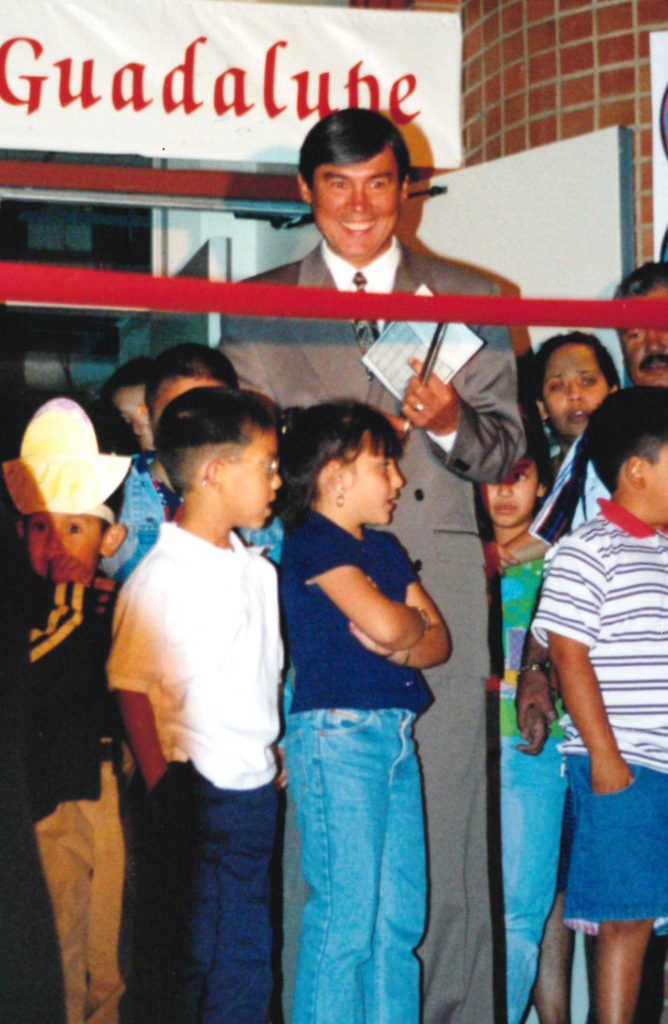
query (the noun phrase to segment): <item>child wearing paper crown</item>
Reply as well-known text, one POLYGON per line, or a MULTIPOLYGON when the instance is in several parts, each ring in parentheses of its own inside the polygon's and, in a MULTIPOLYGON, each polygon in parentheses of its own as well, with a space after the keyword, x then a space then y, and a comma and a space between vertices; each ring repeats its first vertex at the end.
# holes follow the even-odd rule
POLYGON ((58 398, 44 404, 34 415, 24 434, 19 458, 3 464, 4 478, 13 501, 21 515, 18 525, 33 573, 30 594, 29 668, 24 709, 28 792, 42 864, 52 902, 63 963, 68 1024, 81 1024, 88 1019, 115 1024, 124 987, 117 959, 125 869, 125 850, 119 810, 118 759, 121 731, 115 705, 106 688, 105 663, 110 645, 114 582, 96 576, 101 556, 114 554, 125 538, 125 528, 117 524, 111 502, 129 468, 129 458, 100 454, 93 426, 82 408, 70 399, 58 398))

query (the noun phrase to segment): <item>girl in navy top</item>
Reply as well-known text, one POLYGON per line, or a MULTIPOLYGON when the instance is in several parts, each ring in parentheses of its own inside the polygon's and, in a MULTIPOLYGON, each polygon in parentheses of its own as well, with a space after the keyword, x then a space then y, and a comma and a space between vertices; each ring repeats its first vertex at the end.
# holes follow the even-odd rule
POLYGON ((366 529, 389 524, 404 481, 396 462, 402 446, 388 418, 362 404, 323 404, 293 415, 282 442, 283 516, 290 533, 283 560, 281 590, 296 685, 286 729, 288 771, 303 840, 302 867, 311 892, 304 915, 292 1024, 417 1024, 420 1015, 419 964, 414 951, 423 936, 426 907, 426 874, 420 772, 412 736, 414 717, 426 708, 431 698, 418 670, 444 662, 450 653, 449 633, 440 613, 418 581, 404 550, 392 534, 366 529))

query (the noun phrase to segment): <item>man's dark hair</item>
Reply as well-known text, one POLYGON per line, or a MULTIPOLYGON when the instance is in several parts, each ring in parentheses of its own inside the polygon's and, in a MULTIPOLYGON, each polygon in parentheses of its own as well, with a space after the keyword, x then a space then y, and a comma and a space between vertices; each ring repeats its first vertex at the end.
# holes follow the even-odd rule
POLYGON ((116 391, 122 388, 145 385, 153 369, 153 358, 146 356, 141 356, 132 359, 118 367, 104 384, 100 393, 101 400, 110 404, 116 391))
POLYGON ((668 389, 660 387, 634 386, 609 395, 591 417, 588 425, 589 451, 599 476, 611 493, 616 490, 620 471, 624 463, 634 455, 643 457, 653 463, 657 461, 662 446, 668 443, 668 389))
POLYGON ((668 263, 650 261, 635 269, 621 281, 614 293, 614 298, 625 298, 642 297, 659 288, 668 288, 668 263))
POLYGON ((196 343, 183 343, 166 350, 153 359, 152 368, 146 383, 146 404, 152 417, 156 397, 164 382, 178 378, 211 377, 225 387, 236 389, 238 385, 238 377, 230 360, 221 351, 196 343))
POLYGON ((573 331, 549 337, 540 347, 535 354, 533 364, 534 390, 534 399, 542 400, 547 365, 552 355, 562 347, 573 344, 587 346, 594 354, 599 368, 610 387, 620 386, 619 376, 611 356, 607 349, 595 335, 579 331, 573 331))
POLYGON ((204 449, 215 449, 225 445, 249 445, 255 432, 275 429, 275 419, 268 402, 255 393, 221 387, 199 387, 183 393, 167 405, 160 419, 156 434, 157 457, 167 471, 170 481, 177 492, 181 494, 193 486, 193 473, 204 449))
POLYGON ((349 165, 364 162, 376 156, 388 147, 393 151, 398 167, 399 181, 403 182, 410 172, 410 156, 402 135, 390 120, 379 113, 365 109, 347 108, 327 116, 317 123, 307 134, 300 151, 299 172, 309 187, 312 187, 316 168, 322 164, 349 165))

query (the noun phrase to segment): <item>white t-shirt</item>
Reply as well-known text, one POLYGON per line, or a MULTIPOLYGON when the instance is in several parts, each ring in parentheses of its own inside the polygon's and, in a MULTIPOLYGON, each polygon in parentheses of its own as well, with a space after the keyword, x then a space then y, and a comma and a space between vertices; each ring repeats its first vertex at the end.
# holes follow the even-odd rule
POLYGON ((218 788, 249 790, 270 782, 276 771, 271 747, 279 732, 278 691, 283 655, 280 636, 276 570, 258 549, 248 549, 232 534, 230 549, 219 548, 170 523, 163 523, 157 544, 139 565, 120 591, 114 617, 114 638, 107 669, 111 689, 146 693, 151 703, 164 756, 167 760, 192 761, 198 771, 218 788))

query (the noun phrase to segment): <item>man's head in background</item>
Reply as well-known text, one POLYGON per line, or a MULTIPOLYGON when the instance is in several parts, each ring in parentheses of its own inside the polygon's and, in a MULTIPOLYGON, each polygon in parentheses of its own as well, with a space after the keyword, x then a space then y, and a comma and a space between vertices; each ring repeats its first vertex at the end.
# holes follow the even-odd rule
POLYGON ((145 397, 146 382, 152 370, 153 360, 147 356, 141 356, 130 360, 118 368, 106 382, 101 390, 101 400, 108 405, 113 405, 123 420, 131 429, 142 452, 152 450, 154 444, 145 397))
POLYGON ((397 225, 401 203, 407 193, 410 158, 406 145, 399 131, 387 118, 373 111, 350 108, 330 115, 316 124, 306 136, 300 152, 298 181, 302 198, 311 206, 316 223, 332 251, 358 269, 365 267, 389 248, 397 225))
POLYGON ((163 410, 173 399, 195 387, 219 387, 238 388, 237 374, 230 360, 219 350, 193 343, 184 343, 164 351, 154 359, 146 387, 146 403, 152 430, 155 431, 163 410))
MULTIPOLYGON (((634 385, 668 387, 668 322, 664 328, 628 328, 618 331, 627 371, 634 385)), ((634 298, 638 297, 668 300, 668 264, 664 263, 649 262, 636 269, 622 280, 615 293, 615 298, 634 298)))

